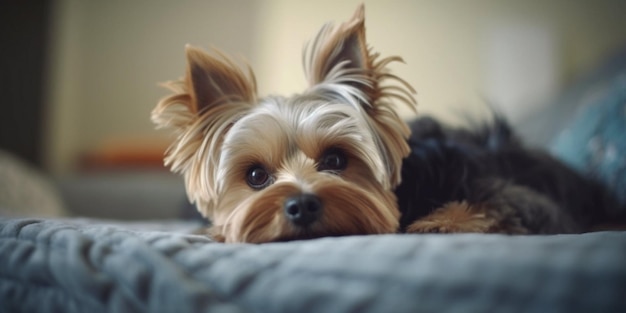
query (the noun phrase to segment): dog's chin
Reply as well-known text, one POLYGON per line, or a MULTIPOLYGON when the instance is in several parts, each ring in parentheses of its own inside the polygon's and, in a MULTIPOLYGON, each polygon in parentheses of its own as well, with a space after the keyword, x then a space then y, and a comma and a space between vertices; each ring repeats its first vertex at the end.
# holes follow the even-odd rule
POLYGON ((212 227, 208 233, 216 242, 237 243, 258 243, 285 242, 307 240, 329 237, 338 237, 362 235, 367 235, 378 234, 380 233, 356 233, 329 231, 324 231, 309 229, 302 229, 295 231, 290 231, 286 234, 280 235, 276 237, 264 236, 249 236, 227 237, 221 232, 222 227, 212 227))
MULTIPOLYGON (((309 229, 299 229, 301 230, 294 231, 290 234, 278 237, 272 240, 266 242, 283 242, 304 240, 308 240, 321 238, 328 237, 342 237, 347 236, 368 235, 381 234, 381 232, 349 232, 329 231, 309 229)), ((383 232, 384 233, 390 233, 393 231, 383 232)))
POLYGON ((394 233, 397 227, 393 226, 386 230, 376 229, 372 229, 369 231, 352 231, 348 230, 344 231, 330 230, 325 229, 324 225, 318 224, 308 228, 300 228, 296 229, 292 226, 277 232, 275 229, 270 231, 260 229, 254 232, 244 233, 233 236, 222 236, 217 233, 217 238, 223 238, 219 241, 230 243, 259 243, 282 242, 305 240, 309 240, 327 237, 338 237, 362 235, 370 235, 388 233, 394 233))
POLYGON ((396 199, 393 193, 379 190, 366 190, 353 184, 342 182, 329 185, 325 185, 315 188, 315 193, 324 204, 322 216, 308 226, 298 226, 289 221, 284 214, 282 204, 287 196, 301 191, 298 187, 288 184, 281 185, 269 188, 260 195, 245 202, 236 209, 224 225, 215 226, 212 231, 218 237, 223 238, 225 242, 240 242, 253 243, 276 242, 313 239, 323 237, 330 237, 392 233, 397 232, 399 213, 395 206, 396 199))

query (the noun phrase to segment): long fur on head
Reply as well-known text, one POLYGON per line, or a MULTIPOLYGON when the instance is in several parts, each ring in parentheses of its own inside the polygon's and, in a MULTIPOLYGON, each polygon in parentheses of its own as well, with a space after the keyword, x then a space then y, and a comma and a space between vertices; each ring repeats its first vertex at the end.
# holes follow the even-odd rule
POLYGON ((151 113, 152 121, 160 128, 171 128, 178 135, 168 150, 165 160, 165 165, 170 167, 172 171, 183 174, 189 199, 196 204, 203 215, 207 216, 216 204, 215 174, 219 166, 220 143, 231 124, 256 103, 256 82, 252 71, 248 68, 246 73, 231 59, 217 51, 213 54, 208 54, 200 49, 187 45, 186 50, 188 64, 185 79, 165 83, 164 86, 175 93, 162 99, 151 113))
POLYGON ((375 52, 365 43, 364 6, 360 5, 351 19, 337 27, 329 23, 322 28, 304 54, 303 60, 306 76, 310 85, 309 92, 324 94, 330 98, 337 97, 352 104, 357 108, 362 109, 369 118, 374 133, 378 134, 376 145, 382 150, 389 177, 389 187, 395 187, 400 181, 400 171, 402 159, 410 152, 406 140, 411 132, 393 108, 392 100, 398 100, 414 110, 416 103, 414 96, 415 90, 405 81, 389 72, 387 65, 393 62, 403 62, 401 57, 395 56, 380 58, 380 54, 375 52), (401 85, 389 84, 387 82, 396 82, 401 85))
POLYGON ((304 52, 304 68, 310 86, 304 93, 290 98, 272 97, 257 99, 254 75, 250 69, 243 70, 230 59, 219 52, 209 53, 187 46, 187 72, 184 79, 164 84, 175 93, 162 99, 152 113, 152 120, 160 127, 174 128, 177 137, 167 152, 165 162, 174 172, 183 173, 190 200, 196 203, 201 213, 217 222, 216 228, 231 241, 265 241, 296 236, 273 211, 258 209, 258 205, 272 205, 286 192, 291 192, 295 183, 279 178, 276 185, 266 191, 254 192, 242 182, 242 167, 254 160, 250 155, 263 158, 276 153, 270 163, 286 167, 286 176, 304 173, 289 173, 290 169, 306 171, 314 167, 310 155, 318 155, 323 151, 313 151, 299 161, 282 160, 279 152, 293 149, 277 139, 283 133, 295 132, 300 144, 314 150, 324 146, 317 141, 331 138, 347 148, 362 169, 348 171, 344 180, 310 172, 311 180, 306 188, 316 188, 329 199, 343 196, 321 186, 328 183, 346 192, 347 198, 336 200, 331 207, 348 206, 354 209, 351 216, 337 209, 331 214, 337 221, 327 220, 319 231, 338 234, 394 232, 397 227, 398 212, 392 190, 399 182, 402 159, 410 152, 406 140, 410 130, 394 110, 391 100, 399 100, 413 108, 415 104, 414 91, 406 82, 389 73, 387 64, 402 60, 398 57, 381 58, 367 47, 365 40, 364 9, 361 5, 349 21, 336 27, 330 24, 323 27, 304 52), (366 199, 348 204, 349 198, 358 199, 361 193, 366 199), (318 131, 305 125, 325 128, 318 131), (354 203, 361 203, 362 212, 354 203), (368 216, 354 216, 368 212, 368 216))

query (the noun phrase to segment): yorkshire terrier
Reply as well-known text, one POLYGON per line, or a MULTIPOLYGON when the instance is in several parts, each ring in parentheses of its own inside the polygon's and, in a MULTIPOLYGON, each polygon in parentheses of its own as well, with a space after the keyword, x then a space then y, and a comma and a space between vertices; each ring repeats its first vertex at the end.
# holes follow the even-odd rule
POLYGON ((350 20, 338 26, 326 24, 304 49, 304 71, 310 87, 302 93, 289 97, 275 96, 257 98, 255 78, 250 68, 242 68, 221 52, 208 53, 192 46, 185 47, 188 64, 184 79, 164 84, 174 93, 160 101, 151 114, 156 126, 171 128, 178 135, 165 156, 165 165, 184 176, 188 197, 212 223, 209 232, 218 241, 257 243, 334 236, 367 234, 445 232, 494 232, 514 234, 581 232, 598 216, 592 208, 604 206, 603 190, 545 154, 525 149, 514 137, 502 119, 495 119, 491 126, 471 131, 447 129, 433 119, 421 118, 409 126, 396 112, 395 101, 415 109, 414 89, 405 81, 389 72, 388 64, 403 61, 399 56, 380 57, 365 42, 364 9, 361 5, 350 20))

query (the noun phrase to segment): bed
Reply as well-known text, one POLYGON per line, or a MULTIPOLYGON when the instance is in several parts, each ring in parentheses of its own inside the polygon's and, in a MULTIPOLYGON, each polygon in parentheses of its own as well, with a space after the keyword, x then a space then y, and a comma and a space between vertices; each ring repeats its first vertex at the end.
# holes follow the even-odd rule
POLYGON ((0 308, 4 312, 350 312, 626 312, 626 232, 599 232, 576 235, 537 236, 461 235, 396 235, 329 238, 308 241, 257 245, 212 243, 207 237, 190 234, 198 225, 192 222, 122 223, 100 220, 0 219, 0 308))

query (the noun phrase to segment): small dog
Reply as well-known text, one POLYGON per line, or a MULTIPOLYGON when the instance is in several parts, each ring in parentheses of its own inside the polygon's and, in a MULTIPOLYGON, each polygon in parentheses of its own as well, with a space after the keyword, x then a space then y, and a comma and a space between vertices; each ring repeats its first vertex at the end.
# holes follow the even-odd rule
POLYGON ((369 48, 365 40, 364 9, 361 5, 350 20, 336 27, 330 24, 323 27, 304 51, 304 68, 310 86, 303 93, 288 97, 273 96, 257 98, 255 78, 251 70, 237 66, 230 58, 218 52, 208 53, 190 46, 186 47, 188 65, 185 78, 164 84, 174 93, 161 100, 152 113, 152 120, 159 126, 173 129, 178 136, 166 154, 165 162, 172 170, 183 175, 189 197, 203 215, 213 222, 209 232, 218 241, 255 243, 359 234, 446 232, 554 233, 583 231, 597 216, 591 208, 604 206, 603 191, 545 154, 523 149, 500 118, 482 131, 471 132, 446 129, 433 119, 423 118, 408 126, 394 110, 394 100, 415 109, 414 89, 405 81, 389 72, 387 64, 403 60, 396 56, 383 58, 369 48))

